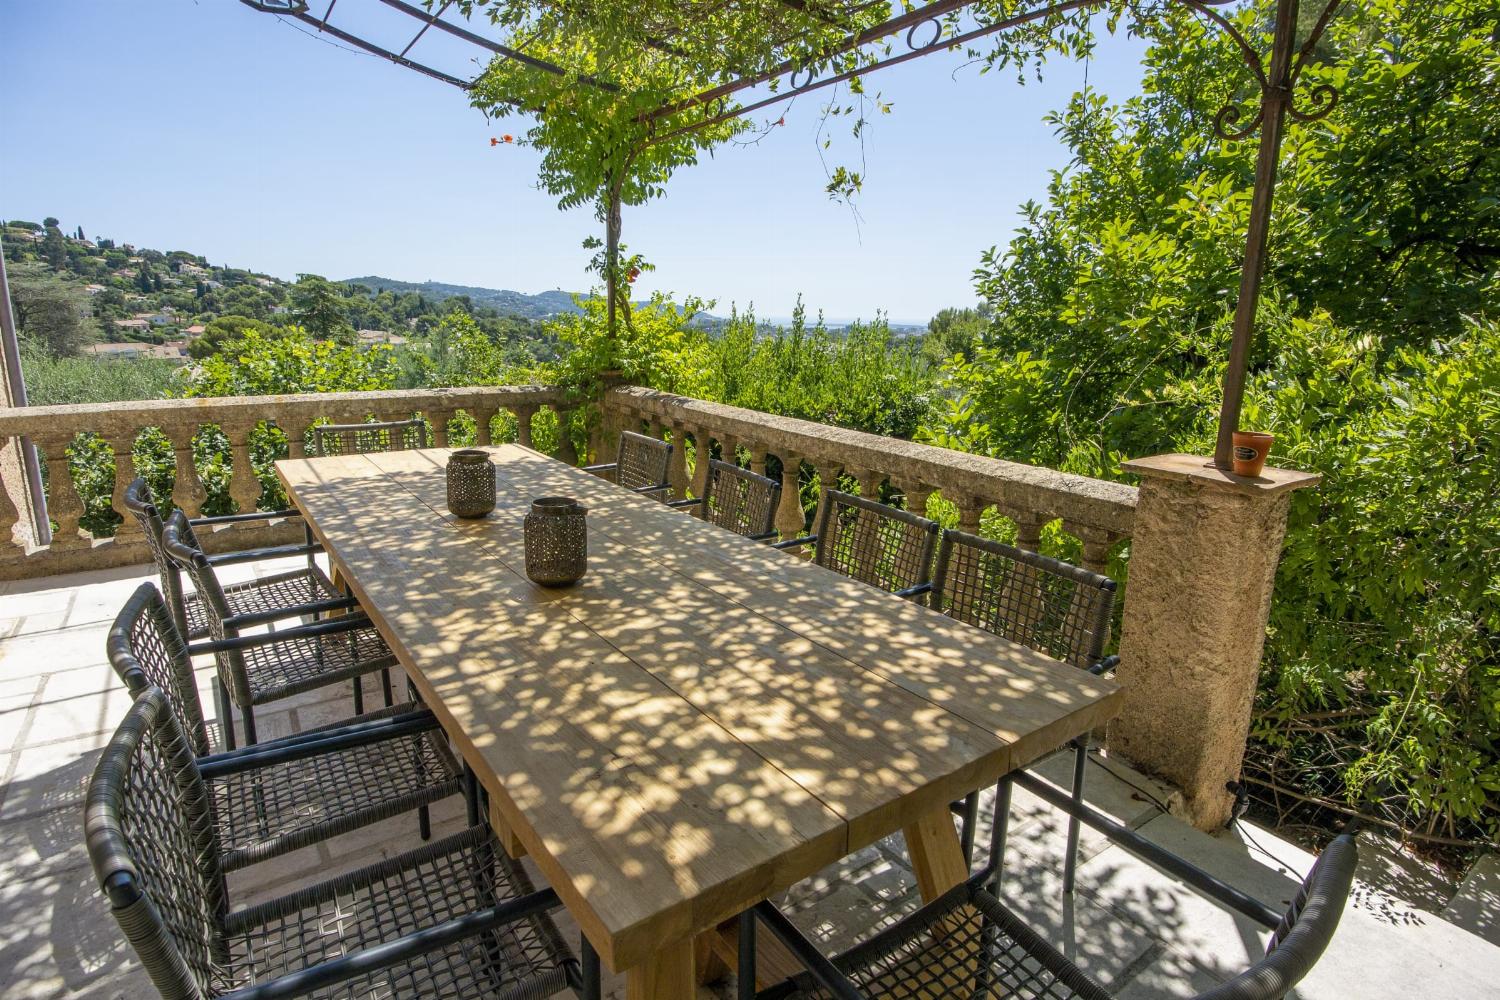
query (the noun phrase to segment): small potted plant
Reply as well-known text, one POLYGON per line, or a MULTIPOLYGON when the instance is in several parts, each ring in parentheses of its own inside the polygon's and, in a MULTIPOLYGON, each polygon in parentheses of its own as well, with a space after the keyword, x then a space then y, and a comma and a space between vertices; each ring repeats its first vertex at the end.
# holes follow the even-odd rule
POLYGON ((1232 435, 1233 472, 1237 475, 1248 477, 1258 477, 1261 473, 1274 441, 1274 436, 1268 433, 1236 430, 1232 435))

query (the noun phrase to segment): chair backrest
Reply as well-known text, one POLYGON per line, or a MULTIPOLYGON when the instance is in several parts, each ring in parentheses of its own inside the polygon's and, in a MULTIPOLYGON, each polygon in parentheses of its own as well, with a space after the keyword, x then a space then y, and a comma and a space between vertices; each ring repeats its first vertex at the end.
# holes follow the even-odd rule
POLYGON ((153 584, 145 581, 135 590, 115 619, 107 635, 107 654, 112 667, 134 697, 153 685, 165 692, 169 704, 196 757, 213 752, 189 653, 161 594, 153 584))
POLYGON ((894 592, 925 583, 931 579, 933 553, 940 526, 932 520, 861 497, 834 490, 825 490, 817 534, 815 560, 818 564, 879 588, 894 592))
POLYGON ((157 568, 162 590, 165 595, 175 624, 185 635, 189 630, 186 616, 180 570, 166 553, 162 543, 163 522, 144 477, 138 477, 126 487, 124 502, 127 509, 138 521, 157 568))
POLYGON ((668 470, 672 447, 670 443, 634 432, 624 431, 620 435, 617 457, 616 484, 629 489, 668 484, 668 470))
POLYGON ((410 420, 399 421, 317 425, 313 429, 312 457, 342 454, 353 454, 427 448, 428 444, 426 423, 418 417, 410 420))
POLYGON ((1197 1000, 1280 1000, 1308 974, 1325 951, 1336 930, 1349 895, 1357 863, 1357 845, 1354 835, 1345 833, 1335 838, 1319 856, 1272 936, 1265 956, 1248 969, 1224 983, 1198 995, 1197 1000))
POLYGON ((775 514, 780 501, 781 486, 772 479, 720 460, 710 458, 703 502, 705 520, 744 536, 763 536, 773 531, 775 514))
MULTIPOLYGON (((186 518, 179 509, 166 518, 163 528, 163 546, 169 556, 192 580, 207 621, 209 636, 216 641, 229 638, 223 623, 231 613, 225 593, 214 568, 203 551, 186 518)), ((220 676, 230 688, 237 704, 248 705, 251 697, 243 654, 235 649, 214 653, 220 668, 220 676)))
POLYGON ((988 631, 1087 670, 1100 661, 1108 637, 1116 584, 1109 578, 1039 554, 963 532, 947 530, 939 549, 929 605, 956 619, 988 631))
POLYGON ((146 687, 136 699, 99 760, 87 789, 84 828, 91 863, 116 919, 163 998, 200 998, 224 993, 229 949, 224 930, 227 903, 217 829, 207 788, 183 733, 160 688, 146 687))

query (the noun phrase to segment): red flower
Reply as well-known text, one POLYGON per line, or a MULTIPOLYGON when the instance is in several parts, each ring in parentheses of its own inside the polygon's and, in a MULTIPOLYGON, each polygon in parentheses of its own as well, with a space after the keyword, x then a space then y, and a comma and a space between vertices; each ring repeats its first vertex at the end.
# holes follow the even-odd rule
POLYGON ((514 143, 514 138, 511 134, 506 134, 498 138, 492 136, 490 139, 490 146, 493 147, 503 143, 514 143))
POLYGON ((632 266, 627 275, 627 282, 634 284, 640 273, 640 269, 632 266))
POLYGON ((502 138, 504 143, 512 143, 514 140, 513 136, 509 134, 505 134, 502 138))
POLYGON ((494 137, 490 137, 490 146, 493 147, 499 144, 499 139, 494 137))
POLYGON ((785 126, 785 119, 783 115, 775 124, 778 126, 785 126))

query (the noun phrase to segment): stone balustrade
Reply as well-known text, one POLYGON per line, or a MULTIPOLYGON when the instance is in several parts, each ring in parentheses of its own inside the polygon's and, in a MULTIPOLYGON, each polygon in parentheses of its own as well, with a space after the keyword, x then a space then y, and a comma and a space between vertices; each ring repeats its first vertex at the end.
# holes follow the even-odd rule
POLYGON ((803 467, 815 470, 821 483, 834 483, 840 474, 858 481, 862 495, 873 496, 887 482, 907 508, 922 514, 932 493, 938 493, 957 508, 959 528, 976 532, 987 507, 1015 522, 1019 546, 1035 550, 1044 524, 1060 519, 1062 530, 1080 539, 1084 566, 1104 573, 1112 546, 1131 535, 1138 493, 1135 487, 807 421, 779 416, 631 386, 611 388, 603 398, 604 433, 637 428, 675 442, 669 475, 675 494, 702 495, 708 464, 700 463, 689 473, 684 445, 691 440, 696 455, 717 442, 723 455, 733 455, 754 471, 765 474, 769 457, 776 456, 784 489, 775 524, 785 538, 802 533, 805 524, 798 486, 803 467))
MULTIPOLYGON (((50 546, 28 545, 29 527, 23 523, 24 483, 15 482, 20 465, 7 466, 5 489, 0 489, 0 579, 13 579, 147 562, 150 558, 136 524, 123 507, 124 490, 137 473, 130 455, 137 439, 146 428, 158 428, 169 442, 175 465, 171 499, 190 516, 198 516, 208 496, 194 458, 194 439, 205 426, 219 427, 229 444, 229 496, 240 511, 256 510, 263 490, 251 464, 251 435, 262 421, 283 431, 290 456, 301 457, 309 428, 319 421, 340 423, 426 417, 436 446, 448 445, 450 423, 461 413, 472 419, 478 444, 491 444, 495 416, 505 413, 514 418, 516 440, 531 445, 533 417, 546 408, 564 416, 572 407, 561 389, 538 386, 519 386, 162 400, 0 409, 0 443, 24 436, 36 446, 47 466, 47 510, 56 526, 50 546), (123 518, 113 537, 97 538, 79 526, 86 513, 67 456, 80 434, 98 434, 116 458, 111 508, 123 518)), ((203 539, 211 551, 300 540, 301 525, 282 521, 227 526, 203 539)), ((578 460, 569 437, 561 434, 558 456, 568 462, 578 460)))

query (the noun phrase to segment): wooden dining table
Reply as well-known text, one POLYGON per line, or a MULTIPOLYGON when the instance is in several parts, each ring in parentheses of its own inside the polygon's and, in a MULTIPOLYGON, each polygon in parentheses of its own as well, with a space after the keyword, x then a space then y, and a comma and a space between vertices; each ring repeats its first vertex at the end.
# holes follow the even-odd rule
POLYGON ((509 852, 531 856, 610 970, 624 971, 631 1000, 686 997, 734 955, 733 917, 888 834, 903 832, 921 896, 930 900, 968 875, 948 804, 1107 721, 1120 707, 1115 683, 730 532, 518 445, 490 447, 497 478, 497 508, 484 519, 459 519, 446 510, 445 448, 280 461, 275 468, 289 495, 488 794, 491 822, 509 852), (588 574, 563 589, 536 586, 525 575, 523 519, 535 497, 574 496, 588 508, 588 574))

